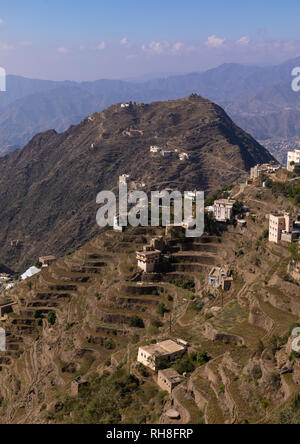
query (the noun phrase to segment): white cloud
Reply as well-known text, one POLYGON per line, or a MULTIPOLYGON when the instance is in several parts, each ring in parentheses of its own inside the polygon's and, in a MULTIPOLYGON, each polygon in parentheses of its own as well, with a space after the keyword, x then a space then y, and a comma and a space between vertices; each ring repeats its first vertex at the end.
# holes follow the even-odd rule
POLYGON ((4 25, 5 23, 5 22, 1 17, 0 19, 0 26, 4 25))
POLYGON ((106 47, 106 43, 103 41, 99 43, 97 47, 97 48, 99 51, 103 51, 106 47))
POLYGON ((220 38, 215 35, 213 35, 209 37, 205 44, 210 47, 217 48, 222 47, 225 42, 225 39, 220 38))
POLYGON ((161 54, 163 53, 170 48, 170 44, 166 41, 160 42, 152 41, 152 42, 142 45, 142 49, 143 51, 152 53, 157 54, 161 54))
POLYGON ((34 44, 30 41, 21 41, 20 44, 21 46, 26 47, 30 47, 34 44))
POLYGON ((179 52, 183 49, 184 49, 185 46, 184 43, 180 42, 178 42, 174 44, 172 48, 173 53, 175 53, 175 54, 179 52))
POLYGON ((69 52, 69 49, 65 47, 60 47, 59 49, 58 47, 58 52, 62 54, 65 54, 69 52))
POLYGON ((80 45, 79 48, 80 52, 81 51, 85 50, 85 45, 80 45))
POLYGON ((125 37, 121 39, 120 44, 125 47, 130 48, 131 46, 131 44, 127 37, 125 37))
POLYGON ((244 46, 249 45, 250 41, 251 41, 250 38, 251 37, 245 36, 241 38, 237 41, 237 44, 244 46))
POLYGON ((128 54, 126 57, 127 60, 133 60, 137 58, 139 56, 136 54, 128 54))
POLYGON ((0 42, 0 51, 8 51, 14 49, 14 46, 10 44, 0 42))

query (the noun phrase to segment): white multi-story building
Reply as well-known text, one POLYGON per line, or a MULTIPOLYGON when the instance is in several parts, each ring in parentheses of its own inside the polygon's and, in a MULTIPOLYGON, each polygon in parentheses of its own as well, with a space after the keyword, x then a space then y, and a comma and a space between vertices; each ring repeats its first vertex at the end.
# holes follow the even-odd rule
POLYGON ((225 222, 231 220, 233 216, 233 208, 236 201, 234 200, 226 199, 222 199, 214 202, 214 218, 219 222, 225 222))
POLYGON ((296 149, 295 151, 290 151, 288 152, 287 169, 292 172, 294 171, 295 167, 300 166, 300 149, 296 149))
POLYGON ((293 221, 291 215, 288 213, 281 214, 275 213, 276 214, 271 214, 269 218, 269 241, 272 242, 277 243, 281 240, 282 234, 283 232, 287 233, 291 233, 293 230, 293 221))

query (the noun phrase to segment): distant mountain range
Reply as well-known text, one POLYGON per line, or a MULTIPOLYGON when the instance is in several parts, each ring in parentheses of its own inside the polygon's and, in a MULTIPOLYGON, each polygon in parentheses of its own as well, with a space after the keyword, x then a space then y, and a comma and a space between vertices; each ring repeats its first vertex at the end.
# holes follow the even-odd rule
POLYGON ((261 141, 276 138, 300 138, 300 93, 293 92, 291 88, 292 79, 291 74, 293 68, 300 65, 300 57, 277 66, 267 67, 246 66, 238 64, 226 64, 202 73, 194 73, 144 81, 138 79, 134 81, 106 80, 79 83, 70 81, 59 82, 29 79, 15 76, 7 76, 7 93, 0 93, 0 156, 25 145, 37 133, 50 129, 62 132, 72 125, 78 124, 86 115, 101 111, 113 104, 125 101, 133 101, 149 103, 153 101, 171 100, 185 97, 194 92, 216 102, 226 110, 236 123, 261 141))
POLYGON ((207 100, 197 96, 174 101, 154 102, 149 105, 137 104, 128 109, 122 109, 120 104, 112 106, 100 113, 96 113, 60 135, 53 130, 35 136, 25 148, 0 159, 0 240, 1 262, 19 271, 32 263, 42 254, 64 254, 67 250, 83 243, 99 231, 96 221, 96 194, 103 190, 117 190, 119 176, 125 173, 131 175, 138 189, 140 184, 145 183, 144 191, 161 190, 170 187, 181 191, 199 189, 210 193, 246 177, 249 170, 254 165, 274 160, 270 154, 249 135, 236 126, 222 108, 207 100), (165 159, 160 155, 151 155, 150 148, 154 143, 172 150, 176 149, 189 155, 189 160, 180 161, 177 156, 165 159), (129 133, 132 129, 139 130, 141 134, 129 133), (19 247, 12 246, 12 241, 18 241, 19 247))

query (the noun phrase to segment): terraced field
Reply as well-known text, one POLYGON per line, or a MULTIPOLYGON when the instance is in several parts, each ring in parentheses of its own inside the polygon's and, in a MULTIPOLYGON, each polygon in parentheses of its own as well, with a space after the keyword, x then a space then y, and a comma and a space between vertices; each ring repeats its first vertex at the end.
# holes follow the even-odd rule
MULTIPOLYGON (((287 247, 270 245, 258 234, 266 225, 267 221, 249 217, 246 230, 231 226, 220 236, 204 236, 199 240, 190 240, 174 234, 166 236, 162 229, 128 229, 124 234, 107 230, 73 253, 61 258, 32 278, 19 284, 6 296, 15 304, 1 325, 6 329, 7 351, 0 354, 0 422, 16 423, 31 422, 68 422, 72 420, 70 412, 60 417, 60 409, 66 409, 69 401, 71 383, 79 376, 88 380, 96 374, 101 378, 112 378, 121 369, 138 379, 140 386, 135 396, 124 400, 123 416, 113 421, 127 423, 131 420, 152 423, 159 420, 167 424, 166 410, 174 404, 181 413, 181 418, 173 423, 209 424, 258 423, 270 422, 274 411, 280 406, 285 406, 298 390, 297 356, 290 360, 290 343, 288 335, 291 326, 300 322, 299 285, 285 279, 285 272, 288 261, 287 247), (188 360, 192 363, 183 382, 169 398, 154 383, 152 372, 144 372, 135 364, 139 346, 173 337, 189 341, 188 360), (163 236, 164 242, 163 261, 152 274, 144 274, 137 268, 136 253, 155 236, 163 236), (226 265, 232 269, 234 279, 229 291, 209 289, 207 285, 207 276, 212 267, 226 265), (134 418, 132 407, 133 402, 139 403, 138 417, 134 418), (210 361, 205 363, 196 357, 205 351, 210 361), (143 410, 143 401, 151 407, 143 410)), ((72 399, 76 406, 80 403, 80 398, 72 399)))

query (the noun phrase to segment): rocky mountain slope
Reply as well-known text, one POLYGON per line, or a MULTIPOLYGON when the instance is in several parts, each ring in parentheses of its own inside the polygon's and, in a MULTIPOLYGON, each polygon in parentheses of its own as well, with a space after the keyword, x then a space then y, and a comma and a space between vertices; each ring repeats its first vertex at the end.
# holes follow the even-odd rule
POLYGON ((98 232, 95 216, 97 211, 96 196, 101 190, 116 190, 120 174, 130 174, 137 187, 144 183, 144 190, 172 188, 184 191, 203 190, 209 193, 244 177, 252 166, 273 160, 272 156, 250 136, 237 127, 220 107, 198 96, 193 96, 176 101, 159 102, 148 105, 137 104, 128 109, 122 109, 120 105, 113 106, 84 120, 60 135, 53 130, 35 136, 25 148, 0 159, 0 249, 3 262, 20 270, 42 254, 60 254, 88 239, 98 232), (154 143, 172 151, 187 152, 189 160, 180 161, 177 155, 169 158, 151 154, 150 147, 154 143), (18 247, 10 245, 14 241, 18 241, 18 247))
POLYGON ((0 353, 0 424, 44 423, 177 424, 266 424, 291 421, 294 413, 299 415, 299 355, 291 353, 290 329, 300 321, 299 286, 287 273, 290 256, 286 245, 269 244, 263 234, 268 225, 266 215, 279 208, 297 210, 287 198, 268 189, 236 186, 231 193, 251 208, 246 228, 230 226, 220 234, 207 234, 200 239, 188 240, 173 233, 166 235, 162 229, 129 229, 123 234, 108 230, 72 254, 62 258, 33 278, 20 284, 4 296, 16 303, 5 321, 1 323, 7 334, 7 352, 0 353), (188 354, 175 367, 187 376, 170 396, 158 388, 151 372, 136 365, 138 347, 169 337, 183 339, 189 342, 188 354), (148 276, 137 272, 135 252, 157 235, 163 235, 166 257, 173 257, 169 267, 148 276), (228 292, 207 290, 207 276, 213 265, 228 265, 233 271, 234 280, 228 292), (72 392, 72 382, 80 376, 85 385, 78 394, 72 392), (165 415, 172 404, 180 414, 180 420, 171 420, 165 415))
MULTIPOLYGON (((114 103, 130 100, 149 103, 153 101, 175 99, 187 96, 192 93, 197 93, 214 101, 224 108, 233 120, 245 130, 260 140, 272 140, 275 136, 281 138, 300 136, 299 126, 297 122, 299 111, 299 94, 292 91, 291 85, 292 79, 291 72, 294 67, 300 66, 300 57, 275 66, 259 67, 228 63, 204 72, 172 76, 140 82, 134 82, 115 80, 98 80, 94 82, 59 82, 43 81, 13 76, 7 76, 7 93, 1 93, 0 110, 0 156, 26 144, 35 133, 53 128, 57 131, 66 130, 70 124, 77 124, 88 114, 102 110, 114 103)), ((275 144, 273 153, 277 154, 275 144)))

